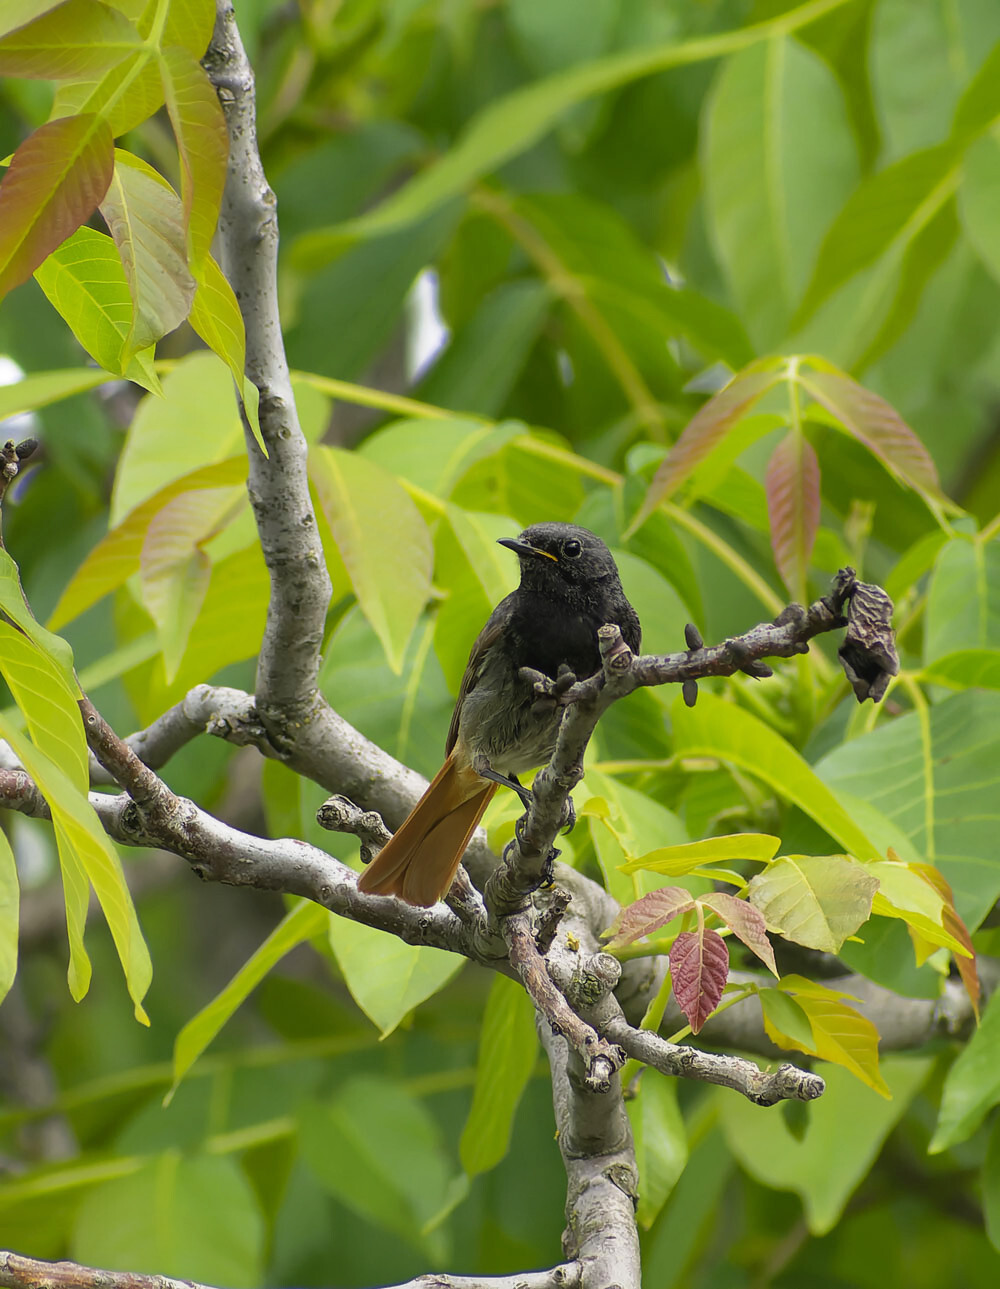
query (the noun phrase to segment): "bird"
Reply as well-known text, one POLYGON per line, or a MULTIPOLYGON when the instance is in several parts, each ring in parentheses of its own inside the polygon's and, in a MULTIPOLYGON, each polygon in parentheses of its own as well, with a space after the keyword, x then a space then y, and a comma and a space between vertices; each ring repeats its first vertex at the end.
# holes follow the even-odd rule
POLYGON ((563 708, 557 703, 539 703, 533 682, 520 676, 520 668, 530 668, 552 678, 587 677, 601 669, 597 630, 604 624, 616 624, 631 651, 638 652, 642 631, 637 613, 626 598, 612 553, 601 539, 584 527, 562 522, 542 522, 527 527, 517 538, 498 541, 517 555, 520 567, 520 585, 497 605, 472 646, 448 732, 445 762, 403 823, 361 875, 357 886, 363 893, 395 896, 412 905, 429 908, 448 892, 467 844, 500 783, 513 788, 526 801, 531 798, 516 776, 547 761, 555 748, 563 708))

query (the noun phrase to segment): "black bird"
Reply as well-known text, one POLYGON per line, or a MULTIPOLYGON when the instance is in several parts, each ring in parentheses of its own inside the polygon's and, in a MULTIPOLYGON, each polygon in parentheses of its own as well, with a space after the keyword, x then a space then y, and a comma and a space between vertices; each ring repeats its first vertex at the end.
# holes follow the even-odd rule
POLYGON ((465 848, 500 782, 520 790, 516 775, 546 762, 554 750, 563 709, 557 705, 537 707, 533 685, 519 676, 519 669, 529 667, 555 679, 563 667, 582 679, 601 668, 597 631, 605 623, 617 624, 628 647, 638 652, 642 635, 638 616, 624 595, 613 556, 598 537, 580 526, 554 522, 532 525, 516 539, 499 542, 519 555, 521 584, 496 607, 473 645, 450 725, 444 764, 406 820, 358 880, 360 891, 397 896, 416 906, 431 906, 448 891, 465 848))

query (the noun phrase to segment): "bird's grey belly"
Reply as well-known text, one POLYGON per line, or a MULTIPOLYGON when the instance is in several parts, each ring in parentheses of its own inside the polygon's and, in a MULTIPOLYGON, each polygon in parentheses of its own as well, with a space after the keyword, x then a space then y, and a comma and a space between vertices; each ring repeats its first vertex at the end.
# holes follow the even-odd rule
POLYGON ((536 697, 531 687, 514 677, 489 675, 492 668, 486 667, 486 673, 464 699, 460 721, 460 738, 473 757, 483 754, 496 771, 509 775, 520 774, 547 761, 554 750, 563 708, 559 708, 536 715, 530 711, 536 697))

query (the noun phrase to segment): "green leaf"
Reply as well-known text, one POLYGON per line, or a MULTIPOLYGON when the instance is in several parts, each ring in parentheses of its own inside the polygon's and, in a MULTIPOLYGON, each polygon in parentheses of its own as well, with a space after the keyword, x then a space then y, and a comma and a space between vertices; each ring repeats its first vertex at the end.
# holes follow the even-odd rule
POLYGON ((116 149, 114 174, 100 207, 121 259, 133 304, 133 316, 122 359, 125 363, 138 351, 145 350, 182 323, 190 311, 196 285, 187 267, 182 206, 172 188, 150 165, 120 149, 116 149))
POLYGON ((761 1005, 764 1028, 767 1035, 776 1045, 786 1050, 795 1049, 805 1052, 811 1052, 814 1046, 813 1029, 808 1017, 799 1002, 786 992, 777 988, 761 988, 758 993, 761 1005))
MULTIPOLYGON (((780 796, 794 803, 859 859, 875 859, 880 857, 877 849, 827 786, 794 748, 762 721, 744 709, 706 693, 700 693, 696 707, 688 710, 679 697, 671 708, 677 755, 684 757, 713 757, 732 762, 764 781, 780 796)), ((852 758, 859 742, 855 739, 848 747, 848 756, 852 758)))
POLYGON ((355 607, 346 612, 327 648, 319 680, 321 690, 338 713, 387 752, 430 777, 439 769, 454 699, 448 689, 433 648, 437 615, 428 615, 419 622, 404 659, 403 672, 397 673, 390 667, 369 624, 355 607))
POLYGON ((361 608, 381 643, 391 667, 399 674, 409 638, 430 594, 433 558, 430 534, 418 508, 398 482, 382 468, 354 453, 319 445, 310 453, 310 475, 361 608))
POLYGON ((920 674, 923 681, 956 689, 977 688, 1000 689, 1000 649, 973 649, 957 650, 939 657, 924 667, 920 674))
POLYGON ((840 287, 867 266, 884 257, 885 266, 897 265, 914 239, 954 194, 958 180, 958 167, 953 149, 944 144, 905 157, 863 181, 843 206, 822 242, 811 280, 791 325, 799 328, 840 287))
POLYGON ((909 713, 838 748, 818 763, 816 771, 832 789, 869 801, 901 831, 918 856, 930 860, 942 871, 954 890, 958 914, 974 930, 1000 895, 1000 865, 995 842, 1000 819, 1000 695, 987 691, 968 691, 952 695, 926 711, 909 713))
POLYGON ((989 1139, 980 1177, 980 1182, 983 1198, 983 1209, 987 1236, 995 1249, 1000 1253, 1000 1123, 994 1123, 989 1139))
POLYGON ((163 379, 163 398, 143 398, 129 427, 124 448, 119 458, 112 495, 110 521, 116 527, 135 506, 162 490, 167 484, 197 469, 244 453, 244 435, 229 371, 215 355, 197 350, 177 362, 163 379))
POLYGON ((88 114, 51 121, 35 130, 16 150, 0 188, 0 296, 27 279, 47 257, 91 216, 108 188, 113 172, 113 140, 106 123, 94 115, 88 114))
POLYGON ((254 989, 274 966, 295 947, 304 941, 323 933, 330 917, 329 912, 311 901, 301 900, 284 918, 223 989, 182 1028, 175 1039, 173 1054, 173 1082, 166 1099, 168 1103, 184 1076, 254 989))
POLYGON ((177 143, 181 169, 181 187, 184 220, 192 270, 200 267, 208 255, 218 218, 226 172, 229 141, 225 120, 218 96, 206 72, 198 60, 205 49, 186 49, 176 45, 162 49, 160 64, 165 102, 177 143))
POLYGON ((447 498, 455 484, 465 472, 479 461, 494 457, 502 447, 520 432, 520 425, 508 424, 494 428, 476 418, 462 418, 443 413, 440 418, 411 418, 391 422, 370 434, 358 448, 361 453, 403 479, 440 498, 447 498))
POLYGON ((15 629, 0 623, 0 668, 29 726, 30 742, 9 719, 0 714, 0 734, 11 744, 16 756, 36 782, 50 806, 63 873, 70 952, 69 976, 71 992, 77 1000, 87 992, 91 969, 82 943, 88 900, 88 881, 93 885, 115 943, 138 1020, 148 1023, 141 1004, 151 978, 151 964, 116 850, 107 837, 87 797, 89 770, 85 737, 76 697, 58 666, 32 642, 15 629))
POLYGON ((1000 41, 1000 14, 992 4, 962 3, 953 6, 945 0, 881 0, 872 16, 871 77, 885 152, 890 160, 939 142, 964 87, 990 50, 1000 41))
POLYGON ((988 134, 971 145, 964 159, 958 198, 958 206, 963 230, 982 262, 995 279, 1000 280, 1000 144, 993 134, 988 134))
POLYGON ((495 416, 501 411, 539 333, 552 303, 552 294, 548 285, 531 280, 518 280, 502 284, 484 298, 475 314, 453 338, 415 392, 417 397, 441 407, 495 416))
POLYGON ((0 1003, 6 995, 16 977, 18 953, 19 906, 19 886, 17 864, 6 833, 0 830, 0 1003))
POLYGON ((751 833, 741 833, 719 836, 675 846, 659 847, 624 866, 623 871, 630 872, 643 869, 671 876, 681 876, 705 865, 739 859, 747 859, 765 863, 771 860, 780 846, 780 839, 769 834, 751 833))
MULTIPOLYGON (((245 374, 245 330, 239 304, 231 287, 220 267, 211 255, 206 255, 196 270, 197 287, 188 320, 192 328, 212 351, 227 364, 241 396, 254 436, 262 452, 267 455, 259 424, 259 392, 245 374)), ((300 416, 304 399, 297 395, 300 416)))
POLYGON ((1000 541, 984 543, 971 537, 956 536, 942 548, 937 558, 928 591, 924 637, 924 663, 931 664, 942 657, 960 650, 991 650, 1000 648, 1000 541))
POLYGON ((821 1071, 827 1086, 823 1097, 809 1104, 807 1126, 800 1140, 782 1118, 763 1115, 743 1098, 718 1095, 718 1105, 724 1132, 731 1150, 749 1174, 768 1187, 797 1192, 802 1197, 807 1225, 814 1236, 822 1235, 834 1228, 847 1203, 874 1163, 884 1142, 930 1074, 934 1058, 888 1057, 882 1066, 893 1100, 882 1100, 837 1066, 824 1066, 821 1071))
POLYGON ((567 69, 493 100, 472 119, 454 148, 380 204, 373 212, 349 222, 313 232, 298 241, 292 257, 296 267, 304 271, 318 267, 351 241, 380 235, 417 221, 468 189, 479 177, 494 170, 542 138, 568 109, 590 97, 669 68, 691 65, 740 51, 778 32, 788 33, 815 20, 844 0, 814 0, 774 19, 746 28, 679 43, 672 39, 649 47, 624 51, 567 69))
POLYGON ((387 933, 344 918, 332 918, 329 924, 330 943, 349 990, 360 1008, 379 1029, 384 1037, 391 1033, 412 1010, 441 989, 464 966, 464 959, 457 955, 431 947, 410 945, 387 933))
POLYGON ((393 1081, 370 1077, 349 1079, 331 1101, 306 1106, 300 1118, 300 1144, 305 1161, 324 1188, 352 1211, 383 1230, 404 1239, 438 1261, 444 1250, 440 1232, 430 1239, 424 1232, 443 1207, 449 1191, 449 1169, 436 1123, 422 1103, 393 1081))
POLYGON ((153 47, 143 43, 134 53, 129 53, 106 71, 71 82, 63 82, 57 90, 52 110, 52 117, 71 118, 76 114, 93 114, 106 123, 114 137, 120 137, 154 115, 164 102, 153 47))
POLYGON ((153 368, 150 353, 138 353, 129 361, 127 345, 133 322, 133 305, 120 257, 111 237, 86 227, 80 227, 34 271, 36 280, 53 306, 65 320, 82 346, 106 372, 127 376, 149 390, 159 392, 160 384, 153 368))
POLYGON ((763 872, 754 876, 749 883, 749 901, 764 915, 768 928, 781 934, 787 939, 810 948, 836 954, 846 939, 855 933, 870 916, 873 897, 878 888, 878 881, 865 866, 845 855, 793 855, 780 857, 763 872))
POLYGON ((178 1150, 167 1150, 135 1174, 95 1186, 84 1197, 78 1211, 69 1251, 72 1257, 92 1265, 126 1267, 139 1272, 227 1285, 235 1289, 256 1289, 263 1273, 265 1229, 253 1192, 238 1163, 230 1158, 202 1155, 182 1156, 178 1150))
POLYGON ((62 0, 6 0, 0 22, 0 33, 4 34, 17 29, 35 20, 58 5, 62 0))
POLYGON ((113 379, 108 372, 87 367, 35 372, 9 385, 0 386, 0 419, 5 420, 29 411, 33 411, 77 394, 89 391, 113 379))
POLYGON ((803 290, 831 213, 841 207, 855 185, 858 169, 856 150, 841 90, 828 64, 800 43, 777 34, 727 60, 708 100, 703 160, 709 226, 742 316, 761 349, 769 347, 782 337, 803 290), (823 137, 823 148, 815 147, 817 137, 823 137))
MULTIPOLYGON (((591 836, 605 883, 609 891, 620 904, 628 904, 644 893, 663 884, 658 877, 646 878, 622 874, 623 865, 637 856, 648 852, 652 844, 666 840, 679 844, 686 840, 685 830, 678 816, 649 796, 631 787, 612 776, 591 768, 587 772, 583 787, 586 794, 602 798, 607 805, 606 822, 599 818, 589 820, 591 836)), ((696 892, 708 886, 701 887, 689 884, 689 889, 696 892)), ((690 879, 695 884, 701 879, 690 879)))
POLYGON ((949 1070, 943 1086, 938 1121, 928 1151, 934 1154, 967 1140, 979 1127, 987 1113, 1000 1102, 1000 991, 995 991, 986 1005, 979 1024, 949 1070))
POLYGON ((0 75, 29 77, 40 79, 75 79, 102 73, 141 44, 138 32, 118 10, 96 0, 65 0, 53 13, 51 5, 48 12, 0 39, 0 75))
POLYGON ((34 617, 27 605, 20 582, 17 566, 4 548, 0 547, 0 606, 10 619, 40 648, 59 669, 63 683, 70 693, 75 696, 78 692, 73 670, 73 653, 69 644, 63 639, 40 625, 34 617))
POLYGON ((642 1229, 649 1230, 670 1196, 686 1165, 688 1157, 688 1144, 684 1121, 678 1102, 677 1080, 660 1076, 654 1071, 647 1071, 640 1082, 637 1095, 625 1103, 631 1124, 639 1176, 639 1196, 636 1217, 642 1229))
POLYGON ((465 1172, 471 1177, 494 1168, 507 1154, 514 1117, 522 1095, 531 1077, 538 1051, 534 1006, 520 983, 496 973, 491 986, 481 1026, 473 1101, 460 1139, 459 1154, 465 1172))

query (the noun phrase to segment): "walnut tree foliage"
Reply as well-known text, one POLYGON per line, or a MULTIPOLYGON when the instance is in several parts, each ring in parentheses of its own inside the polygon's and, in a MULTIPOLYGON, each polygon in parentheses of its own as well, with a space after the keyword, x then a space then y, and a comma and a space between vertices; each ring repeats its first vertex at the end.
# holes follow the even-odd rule
MULTIPOLYGON (((281 224, 278 294, 323 554, 333 583, 319 684, 330 705, 374 743, 426 776, 435 771, 471 640, 517 574, 497 540, 543 518, 584 523, 612 545, 650 653, 683 651, 688 622, 711 644, 823 595, 844 565, 893 596, 900 668, 883 703, 858 705, 826 635, 771 676, 703 680, 692 708, 674 685, 639 690, 606 712, 593 738, 562 859, 605 887, 622 908, 606 939, 623 963, 674 953, 642 1023, 680 1041, 780 1057, 823 1074, 823 1097, 761 1110, 730 1090, 628 1067, 644 1277, 655 1286, 942 1285, 993 1286, 1000 1244, 1000 938, 1000 424, 1000 6, 989 0, 391 0, 235 0, 236 17, 257 76, 258 144, 281 224), (439 350, 417 367, 419 278, 444 330, 439 350)), ((87 801, 87 751, 74 678, 120 733, 147 727, 204 681, 252 690, 270 583, 247 494, 243 414, 259 436, 257 392, 244 375, 244 323, 214 240, 228 157, 225 119, 203 59, 217 14, 212 0, 7 0, 0 15, 0 351, 17 365, 0 395, 5 437, 43 445, 4 497, 0 578, 3 766, 23 765, 50 805, 52 824, 4 811, 0 843, 0 1072, 0 1249, 232 1286, 390 1283, 440 1266, 488 1276, 556 1262, 566 1191, 531 1002, 514 982, 297 900, 193 883, 183 861, 114 846, 87 801)), ((317 826, 325 790, 272 758, 201 736, 162 769, 169 786, 250 833, 304 839, 357 866, 358 840, 317 826)), ((495 851, 511 838, 519 803, 501 792, 484 821, 495 851)))

